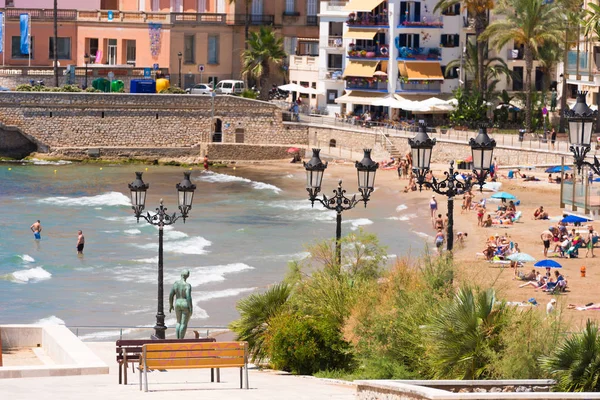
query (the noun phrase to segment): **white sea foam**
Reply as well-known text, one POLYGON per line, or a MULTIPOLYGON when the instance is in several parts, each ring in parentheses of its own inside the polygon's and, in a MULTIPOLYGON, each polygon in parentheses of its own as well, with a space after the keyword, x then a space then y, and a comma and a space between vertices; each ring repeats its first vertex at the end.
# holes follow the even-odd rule
POLYGON ((50 279, 52 275, 41 267, 37 267, 35 268, 23 270, 15 271, 12 274, 13 279, 19 283, 35 282, 38 281, 50 279))
POLYGON ((289 174, 285 175, 285 178, 294 178, 294 175, 292 174, 289 174))
POLYGON ((400 212, 409 208, 404 204, 400 204, 400 205, 396 207, 396 212, 400 212))
POLYGON ((65 165, 73 163, 70 161, 62 160, 54 161, 42 160, 34 158, 31 159, 27 161, 30 162, 34 164, 35 165, 65 165))
POLYGON ((137 222, 135 217, 131 216, 110 216, 112 217, 97 216, 97 218, 112 222, 123 222, 132 224, 136 224, 137 222))
POLYGON ((189 235, 185 233, 180 231, 173 230, 169 230, 164 232, 164 239, 167 240, 176 240, 189 237, 187 236, 189 235))
POLYGON ((414 234, 423 238, 428 239, 433 239, 431 238, 433 237, 428 234, 421 232, 416 232, 415 230, 414 234))
POLYGON ((257 288, 253 287, 254 288, 232 288, 218 291, 202 292, 198 292, 193 295, 193 299, 198 302, 228 297, 233 297, 238 296, 243 293, 254 291, 257 288))
POLYGON ((408 220, 416 218, 418 216, 415 214, 405 214, 403 215, 390 217, 386 218, 389 220, 408 221, 408 220))
POLYGON ((269 255, 261 257, 259 257, 263 259, 276 260, 281 260, 288 261, 293 260, 298 261, 309 257, 311 253, 307 252, 299 252, 297 253, 291 254, 273 255, 269 255))
POLYGON ((109 192, 94 196, 70 197, 61 196, 44 198, 37 200, 38 203, 62 206, 94 206, 92 207, 101 206, 130 206, 131 204, 130 198, 122 193, 118 192, 109 192))
POLYGON ((345 223, 351 224, 351 230, 357 230, 359 227, 373 224, 373 221, 370 220, 365 218, 358 218, 360 219, 348 220, 342 222, 345 223))
POLYGON ((158 261, 158 256, 156 257, 150 258, 138 259, 134 260, 135 262, 149 264, 156 264, 158 261))
MULTIPOLYGON (((187 239, 174 242, 170 242, 164 243, 163 248, 165 252, 177 253, 182 254, 194 254, 199 255, 208 253, 204 248, 209 246, 213 243, 200 236, 195 237, 191 237, 187 239)), ((138 247, 144 249, 150 250, 154 250, 158 249, 158 244, 150 243, 151 244, 139 245, 135 245, 138 247)))
POLYGON ((211 171, 204 171, 200 176, 196 178, 196 179, 211 183, 227 183, 238 182, 247 183, 251 185, 254 189, 261 190, 271 190, 278 194, 282 190, 276 186, 262 182, 258 182, 245 178, 232 175, 223 174, 215 173, 211 171))
POLYGON ((19 255, 19 256, 23 261, 32 263, 35 262, 35 259, 32 257, 26 254, 22 255, 19 255))
POLYGON ((303 200, 283 200, 281 201, 276 201, 266 202, 265 205, 277 208, 282 208, 287 210, 298 211, 310 210, 319 211, 323 209, 318 207, 313 207, 309 201, 303 200))
POLYGON ((65 325, 65 321, 53 315, 48 317, 40 319, 36 322, 34 322, 34 325, 65 325))
POLYGON ((128 229, 123 232, 129 235, 134 235, 141 234, 141 231, 138 229, 128 229))
POLYGON ((96 207, 93 209, 98 210, 102 210, 102 207, 96 207))

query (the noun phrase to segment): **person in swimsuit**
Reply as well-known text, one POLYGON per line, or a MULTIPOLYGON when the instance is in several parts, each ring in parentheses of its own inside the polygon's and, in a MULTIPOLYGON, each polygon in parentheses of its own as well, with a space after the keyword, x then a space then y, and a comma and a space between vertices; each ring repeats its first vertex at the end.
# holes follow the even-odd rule
POLYGON ((550 242, 552 241, 554 236, 553 235, 551 231, 547 230, 546 230, 542 232, 540 237, 543 242, 544 248, 544 252, 543 252, 545 259, 547 256, 548 250, 550 246, 550 242))
POLYGON ((181 279, 175 282, 170 293, 169 300, 170 308, 169 312, 171 312, 175 309, 177 321, 176 326, 176 335, 177 339, 184 339, 185 337, 188 322, 191 317, 193 310, 193 306, 191 294, 192 289, 190 284, 186 282, 186 281, 190 274, 188 270, 184 270, 181 274, 181 279), (173 301, 176 296, 175 308, 174 306, 173 301))
POLYGON ((444 228, 444 222, 441 214, 438 214, 438 215, 434 222, 434 229, 439 230, 439 229, 443 230, 444 228))
POLYGON ((79 254, 83 254, 83 252, 85 240, 84 236, 81 230, 79 230, 78 233, 78 237, 76 246, 78 255, 79 254))
POLYGON ((437 202, 435 198, 435 196, 432 196, 429 204, 430 206, 430 212, 432 223, 434 222, 435 217, 435 213, 437 210, 437 202))
POLYGON ((42 229, 41 225, 40 220, 38 220, 32 224, 30 228, 32 231, 36 240, 40 240, 41 238, 41 233, 42 229))
POLYGON ((442 251, 442 246, 444 242, 444 235, 442 231, 442 229, 438 229, 435 238, 435 244, 439 253, 440 252, 442 251))

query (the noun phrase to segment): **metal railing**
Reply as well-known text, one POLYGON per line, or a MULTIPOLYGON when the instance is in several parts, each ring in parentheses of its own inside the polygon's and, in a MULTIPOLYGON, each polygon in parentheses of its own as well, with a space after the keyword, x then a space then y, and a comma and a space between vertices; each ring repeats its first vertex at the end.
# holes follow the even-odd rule
POLYGON ((348 3, 348 1, 344 1, 332 0, 333 1, 329 1, 325 2, 325 10, 321 10, 324 11, 345 11, 345 8, 348 3))
POLYGON ((346 89, 357 90, 387 90, 387 86, 388 86, 386 82, 378 82, 360 81, 356 81, 354 82, 350 80, 346 82, 346 89))
POLYGON ((441 92, 441 81, 430 81, 426 83, 417 83, 397 81, 396 92, 441 92))
POLYGON ((306 16, 306 25, 309 26, 317 26, 318 24, 318 16, 314 15, 310 15, 312 16, 306 16))
POLYGON ((433 48, 425 47, 412 48, 405 46, 399 46, 398 49, 398 58, 396 59, 403 60, 417 61, 430 60, 440 60, 442 59, 440 47, 431 47, 433 48))
MULTIPOLYGON (((273 25, 275 20, 274 15, 258 15, 250 14, 249 19, 250 25, 273 25)), ((245 25, 246 14, 235 14, 233 15, 227 15, 227 23, 237 25, 245 25)))
POLYGON ((327 43, 327 47, 334 48, 339 48, 339 49, 343 48, 343 38, 340 36, 329 36, 328 39, 327 43))
POLYGON ((400 18, 398 28, 408 28, 413 27, 420 28, 418 27, 439 28, 443 28, 443 17, 441 16, 426 15, 422 16, 418 19, 414 17, 402 15, 400 18))
MULTIPOLYGON (((84 341, 109 341, 125 339, 138 339, 148 337, 154 333, 154 327, 144 326, 123 326, 100 325, 96 326, 67 326, 77 337, 84 341)), ((229 331, 228 326, 188 326, 187 331, 189 333, 197 330, 201 336, 209 337, 211 333, 215 333, 229 331)), ((166 332, 175 334, 175 330, 172 328, 166 332)))
POLYGON ((321 68, 320 70, 319 68, 319 79, 322 80, 335 81, 339 81, 343 79, 343 70, 340 68, 331 68, 325 69, 321 68))

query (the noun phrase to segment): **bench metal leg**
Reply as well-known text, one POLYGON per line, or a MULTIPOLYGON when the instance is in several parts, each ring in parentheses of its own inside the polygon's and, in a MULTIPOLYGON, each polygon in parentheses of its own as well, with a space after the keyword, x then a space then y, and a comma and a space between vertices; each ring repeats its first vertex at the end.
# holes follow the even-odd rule
POLYGON ((243 387, 243 367, 240 367, 240 389, 244 388, 243 387))
POLYGON ((217 383, 220 383, 220 368, 218 368, 216 369, 217 383))
POLYGON ((123 364, 121 363, 119 363, 119 379, 118 383, 121 384, 122 384, 122 372, 123 364))
POLYGON ((123 368, 124 370, 124 374, 123 378, 124 380, 124 384, 127 385, 127 376, 128 364, 124 364, 123 368))
POLYGON ((148 383, 147 372, 147 368, 145 364, 144 369, 144 374, 145 388, 144 392, 148 392, 148 383))
POLYGON ((211 383, 215 382, 214 381, 214 368, 211 368, 211 383))
POLYGON ((139 372, 139 388, 141 392, 142 389, 142 371, 140 367, 139 372))
POLYGON ((249 389, 248 371, 248 368, 247 363, 245 367, 244 366, 246 378, 246 389, 249 389))

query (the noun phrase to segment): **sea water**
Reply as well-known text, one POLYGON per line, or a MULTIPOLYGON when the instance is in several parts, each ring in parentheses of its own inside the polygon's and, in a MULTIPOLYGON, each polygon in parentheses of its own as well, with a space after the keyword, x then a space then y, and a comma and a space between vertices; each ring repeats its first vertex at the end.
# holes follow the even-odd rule
MULTIPOLYGON (((176 183, 180 181, 186 168, 178 167, 88 165, 43 162, 0 164, 0 324, 21 323, 63 323, 70 327, 89 326, 82 338, 90 340, 113 340, 118 333, 99 327, 114 326, 150 326, 154 325, 157 303, 158 229, 142 219, 138 223, 133 215, 127 184, 134 180, 134 171, 144 170, 144 181, 150 184, 146 209, 152 213, 162 197, 169 212, 177 211, 176 183), (85 248, 82 257, 76 253, 77 230, 82 230, 85 237, 85 248), (42 239, 35 241, 29 227, 37 219, 41 219, 42 239)), ((306 245, 320 240, 332 238, 335 233, 335 212, 325 210, 318 202, 313 208, 306 197, 304 172, 300 167, 295 173, 258 171, 249 168, 221 168, 215 172, 192 171, 193 180, 197 187, 191 212, 185 223, 181 219, 164 230, 164 254, 165 310, 168 325, 172 327, 176 317, 168 312, 168 292, 184 268, 190 271, 189 283, 193 286, 194 311, 190 326, 225 325, 237 317, 235 305, 239 299, 281 280, 286 275, 288 262, 307 258, 306 245)), ((377 234, 390 255, 417 254, 424 249, 423 227, 414 208, 397 202, 399 188, 377 188, 367 209, 360 204, 354 209, 343 214, 342 234, 361 228, 377 234)))

